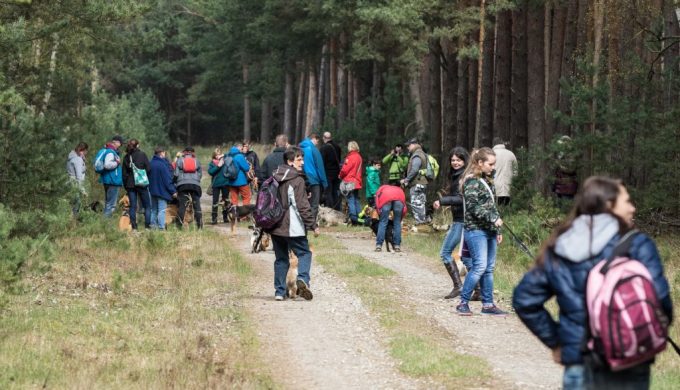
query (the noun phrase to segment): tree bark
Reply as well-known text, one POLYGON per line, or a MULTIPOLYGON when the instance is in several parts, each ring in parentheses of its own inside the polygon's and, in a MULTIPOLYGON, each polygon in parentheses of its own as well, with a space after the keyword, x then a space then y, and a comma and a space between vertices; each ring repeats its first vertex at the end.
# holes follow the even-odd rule
MULTIPOLYGON (((457 121, 456 119, 457 127, 456 141, 457 145, 462 146, 469 149, 468 126, 468 88, 469 84, 468 80, 469 72, 468 68, 469 64, 469 60, 457 60, 457 81, 458 79, 456 100, 457 102, 457 121)), ((462 39, 458 41, 462 45, 462 39)))
POLYGON ((510 126, 511 144, 515 147, 528 147, 527 128, 527 80, 528 76, 527 69, 527 12, 526 5, 515 9, 512 13, 512 48, 511 81, 511 118, 510 126))
POLYGON ((243 139, 251 139, 251 110, 250 105, 249 84, 249 69, 248 65, 244 63, 243 66, 243 76, 244 94, 243 103, 244 109, 243 122, 243 139))
POLYGON ((335 38, 330 39, 330 75, 329 79, 330 83, 330 107, 336 108, 337 104, 338 97, 337 93, 338 77, 337 52, 337 43, 335 38))
MULTIPOLYGON (((493 126, 493 108, 494 86, 493 78, 494 68, 494 60, 495 50, 494 43, 495 37, 494 30, 485 29, 485 34, 482 72, 480 76, 481 80, 481 95, 478 115, 480 119, 479 126, 479 146, 492 146, 493 126)), ((492 23, 494 18, 491 16, 492 23)))
MULTIPOLYGON (((600 64, 602 52, 602 45, 604 22, 604 0, 594 0, 593 7, 593 63, 592 63, 594 71, 592 79, 592 87, 596 88, 599 83, 600 71, 600 64)), ((591 104, 590 121, 589 131, 591 135, 595 135, 597 118, 596 115, 598 109, 596 97, 594 97, 591 104)), ((586 157, 588 162, 592 162, 594 150, 591 145, 587 150, 586 157)), ((590 169, 588 174, 592 174, 592 164, 590 164, 590 169)))
POLYGON ((477 63, 476 97, 476 102, 474 132, 473 143, 476 148, 480 146, 481 138, 481 118, 482 112, 481 108, 482 104, 484 70, 485 50, 488 50, 485 46, 486 30, 485 22, 486 16, 486 0, 481 0, 480 5, 479 25, 478 42, 480 54, 477 63))
POLYGON ((337 127, 342 128, 347 118, 348 98, 347 92, 348 76, 344 64, 339 64, 337 74, 337 96, 337 127))
POLYGON ((529 6, 528 10, 527 27, 527 69, 528 73, 527 84, 527 131, 530 150, 541 151, 544 146, 544 120, 545 116, 544 103, 544 82, 545 84, 544 71, 544 9, 536 7, 529 6))
POLYGON ((263 98, 261 104, 261 127, 260 138, 259 142, 262 144, 267 145, 271 142, 272 122, 272 106, 270 98, 263 98))
POLYGON ((442 119, 441 76, 441 64, 439 43, 436 41, 431 43, 432 47, 431 50, 432 56, 431 56, 429 76, 430 86, 430 98, 429 102, 430 122, 429 152, 438 156, 442 149, 442 119))
POLYGON ((314 119, 317 108, 316 107, 317 83, 316 76, 315 67, 312 63, 309 67, 308 72, 309 77, 308 80, 307 110, 304 135, 306 137, 310 135, 315 130, 315 126, 314 119))
MULTIPOLYGON (((443 130, 442 135, 443 151, 446 152, 450 150, 456 145, 458 105, 458 62, 456 59, 455 47, 451 41, 446 40, 443 44, 445 62, 446 66, 442 84, 443 114, 443 130)), ((441 160, 445 165, 444 155, 441 160)))
POLYGON ((559 110, 559 98, 561 70, 563 59, 565 40, 565 33, 567 14, 567 6, 563 3, 557 3, 554 10, 552 26, 549 74, 547 92, 547 116, 545 130, 546 128, 546 142, 551 142, 555 134, 557 126, 557 121, 554 117, 554 112, 559 110))
POLYGON ((511 11, 504 11, 497 16, 495 39, 496 40, 495 57, 494 90, 493 136, 497 136, 507 142, 510 141, 510 113, 511 57, 512 43, 511 39, 512 35, 511 15, 511 11))
POLYGON ((304 127, 305 115, 305 102, 307 87, 307 79, 306 74, 304 70, 304 65, 300 65, 301 70, 299 76, 298 97, 297 101, 296 118, 296 125, 294 129, 294 135, 290 142, 292 144, 294 144, 301 139, 304 127))
MULTIPOLYGON (((576 46, 577 34, 578 1, 569 1, 568 3, 562 60, 560 68, 560 79, 564 78, 568 79, 574 76, 575 70, 575 64, 574 59, 576 46)), ((565 91, 560 86, 558 109, 564 115, 569 115, 571 111, 570 108, 570 100, 565 91)), ((561 122, 557 122, 556 132, 565 135, 571 135, 571 130, 567 125, 561 122)))
POLYGON ((409 83, 409 90, 411 101, 414 107, 414 125, 416 132, 416 137, 422 138, 424 134, 423 117, 423 108, 421 100, 420 89, 419 80, 420 82, 420 74, 419 70, 416 66, 412 71, 410 76, 409 83))
POLYGON ((478 81, 478 60, 468 60, 468 90, 467 88, 468 96, 468 101, 467 105, 468 109, 468 123, 466 127, 468 143, 467 148, 470 149, 477 146, 474 142, 475 142, 477 102, 478 81))
POLYGON ((56 33, 52 34, 53 42, 50 58, 48 79, 44 96, 42 108, 41 113, 45 113, 48 107, 51 96, 53 85, 54 74, 56 70, 56 64, 57 54, 60 42, 59 35, 56 33))
POLYGON ((325 96, 326 80, 326 75, 328 68, 328 45, 324 44, 322 48, 321 60, 318 81, 318 90, 316 104, 316 110, 314 120, 314 128, 316 132, 322 126, 324 119, 324 107, 325 103, 324 100, 325 96))
POLYGON ((377 61, 373 60, 372 63, 372 74, 371 97, 371 116, 374 120, 377 119, 379 111, 379 106, 381 87, 381 78, 380 67, 377 61))
POLYGON ((284 113, 283 134, 287 136, 289 140, 293 138, 293 100, 294 78, 294 74, 290 71, 286 71, 285 76, 284 103, 284 113))

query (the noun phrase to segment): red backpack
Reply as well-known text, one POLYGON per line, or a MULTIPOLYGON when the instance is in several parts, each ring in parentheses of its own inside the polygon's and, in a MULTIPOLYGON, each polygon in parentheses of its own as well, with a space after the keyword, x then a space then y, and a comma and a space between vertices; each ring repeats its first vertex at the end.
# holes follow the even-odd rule
POLYGON ((181 168, 184 173, 195 173, 197 170, 197 163, 196 158, 192 155, 185 155, 183 158, 183 163, 181 168))

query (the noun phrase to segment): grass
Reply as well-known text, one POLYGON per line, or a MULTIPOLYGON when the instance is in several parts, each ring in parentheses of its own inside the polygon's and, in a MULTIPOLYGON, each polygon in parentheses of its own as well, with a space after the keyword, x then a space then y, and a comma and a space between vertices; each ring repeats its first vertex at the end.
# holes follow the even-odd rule
POLYGON ((48 387, 53 388, 187 388, 224 387, 276 388, 259 355, 259 343, 247 311, 242 307, 240 298, 245 292, 242 286, 252 273, 251 267, 215 233, 187 231, 148 232, 138 236, 122 235, 115 231, 102 231, 102 227, 88 225, 77 229, 73 236, 57 243, 60 250, 50 270, 44 274, 29 276, 24 282, 25 294, 11 295, 0 322, 0 388, 48 387))
POLYGON ((436 381, 446 387, 463 386, 468 384, 472 381, 483 386, 497 385, 494 379, 489 379, 490 366, 484 360, 473 356, 458 354, 450 347, 451 337, 444 329, 430 325, 423 327, 426 319, 416 314, 416 307, 404 298, 397 286, 399 282, 394 271, 376 264, 358 255, 348 254, 339 243, 326 236, 311 239, 315 252, 314 260, 323 266, 326 271, 336 274, 346 282, 350 289, 358 295, 377 319, 388 335, 389 352, 399 363, 399 369, 407 375, 418 378, 424 377, 436 381))

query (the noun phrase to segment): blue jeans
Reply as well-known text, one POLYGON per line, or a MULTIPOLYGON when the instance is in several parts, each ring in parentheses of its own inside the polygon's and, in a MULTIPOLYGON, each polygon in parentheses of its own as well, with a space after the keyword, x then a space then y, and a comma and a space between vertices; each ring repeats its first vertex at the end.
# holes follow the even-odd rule
POLYGON ((401 242, 401 222, 404 205, 401 201, 392 201, 383 205, 380 213, 380 217, 378 231, 376 235, 376 246, 382 246, 383 242, 384 242, 386 229, 388 224, 390 211, 393 211, 393 241, 395 246, 400 246, 401 242))
POLYGON ((459 222, 454 222, 450 227, 444 239, 440 252, 440 257, 444 264, 450 264, 452 261, 452 253, 456 246, 460 243, 462 236, 464 224, 459 222))
POLYGON ((115 209, 118 198, 118 193, 121 186, 104 185, 105 195, 105 200, 104 217, 111 217, 115 209))
POLYGON ((150 214, 151 218, 151 228, 163 229, 162 230, 166 228, 166 224, 165 222, 166 218, 167 201, 161 197, 153 196, 151 200, 151 210, 150 214))
POLYGON ((141 202, 144 209, 145 223, 145 228, 150 228, 151 222, 151 209, 150 194, 148 188, 137 188, 133 189, 128 189, 127 191, 130 203, 129 215, 132 229, 137 229, 136 210, 137 212, 137 203, 138 197, 141 202))
POLYGON ((349 217, 352 222, 358 223, 358 215, 361 210, 361 206, 359 200, 359 190, 353 190, 348 194, 347 198, 349 213, 349 217))
POLYGON ((497 235, 493 232, 482 230, 466 230, 464 233, 464 239, 467 243, 473 266, 465 278, 461 295, 461 301, 468 302, 470 301, 474 288, 479 281, 481 287, 482 303, 487 306, 493 304, 493 273, 495 266, 497 243, 496 239, 497 235))
POLYGON ((298 257, 298 279, 303 280, 310 287, 310 273, 312 256, 306 236, 296 237, 287 237, 271 235, 275 254, 274 271, 275 296, 286 296, 286 277, 290 266, 289 259, 289 250, 292 250, 294 254, 298 257))

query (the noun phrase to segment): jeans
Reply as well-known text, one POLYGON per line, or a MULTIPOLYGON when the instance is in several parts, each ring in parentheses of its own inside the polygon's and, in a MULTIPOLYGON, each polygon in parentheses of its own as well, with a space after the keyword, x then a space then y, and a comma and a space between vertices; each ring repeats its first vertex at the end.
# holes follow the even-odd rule
POLYGON ((584 365, 574 364, 576 365, 571 365, 565 366, 564 370, 563 379, 563 390, 585 390, 585 382, 586 370, 584 365))
POLYGON ((353 190, 347 195, 347 200, 349 212, 349 216, 350 220, 354 223, 358 223, 358 215, 361 210, 361 206, 359 200, 359 190, 353 190))
MULTIPOLYGON (((212 222, 216 223, 217 221, 218 209, 219 211, 220 193, 222 196, 222 200, 225 201, 229 198, 229 187, 225 186, 220 187, 213 187, 212 204, 212 213, 211 211, 212 222)), ((223 210, 222 214, 223 218, 223 222, 227 223, 228 220, 227 215, 227 209, 223 207, 223 210)))
POLYGON ((193 204, 194 218, 197 228, 202 228, 202 217, 200 201, 200 193, 196 191, 190 190, 188 191, 179 191, 178 195, 179 207, 178 213, 179 215, 177 222, 180 228, 182 227, 185 215, 186 209, 190 201, 193 204))
POLYGON ((274 284, 276 296, 286 296, 286 277, 290 266, 289 259, 289 250, 293 252, 298 258, 298 279, 303 280, 310 287, 310 273, 312 256, 306 236, 294 237, 287 237, 272 235, 271 237, 273 244, 275 256, 274 267, 274 284))
POLYGON ((143 209, 144 207, 145 227, 150 229, 151 221, 151 207, 150 194, 148 188, 143 188, 139 187, 134 189, 128 189, 127 191, 130 203, 129 215, 132 229, 137 229, 137 222, 136 217, 137 207, 137 203, 138 197, 141 202, 143 209))
POLYGON ((417 224, 423 223, 427 222, 426 215, 426 186, 421 184, 417 184, 412 186, 409 190, 410 195, 411 209, 415 220, 417 224))
POLYGON ((390 211, 393 211, 393 242, 395 246, 400 246, 401 242, 401 221, 404 205, 399 201, 392 201, 384 204, 380 212, 380 217, 378 231, 376 235, 376 246, 382 246, 383 242, 384 242, 386 229, 388 224, 390 211))
POLYGON ((488 306, 493 304, 493 273, 495 266, 497 243, 496 239, 497 235, 496 232, 481 230, 466 230, 464 233, 464 239, 467 243, 472 262, 472 268, 465 278, 461 295, 461 302, 469 302, 471 298, 474 288, 479 281, 481 286, 482 304, 488 306))
POLYGON ((120 186, 104 185, 105 195, 105 200, 104 217, 111 217, 115 209, 118 198, 118 194, 120 186))
POLYGON ((461 241, 464 225, 463 223, 459 222, 454 222, 450 227, 444 239, 440 252, 440 257, 444 264, 450 264, 452 261, 452 253, 455 248, 461 241))
POLYGON ((160 197, 152 196, 151 203, 151 227, 163 230, 167 227, 165 222, 166 218, 167 201, 160 197))
POLYGON ((322 188, 321 185, 312 185, 309 187, 311 195, 309 201, 312 213, 314 220, 316 220, 318 213, 319 205, 321 197, 322 188))
POLYGON ((645 390, 650 388, 650 364, 642 364, 623 371, 613 372, 605 368, 602 369, 594 368, 587 363, 565 366, 563 377, 563 389, 568 390, 604 389, 619 390, 645 390))
POLYGON ((333 178, 327 175, 328 179, 328 186, 325 190, 324 194, 325 204, 326 207, 332 208, 338 211, 342 211, 342 205, 339 188, 341 180, 337 176, 333 178))

